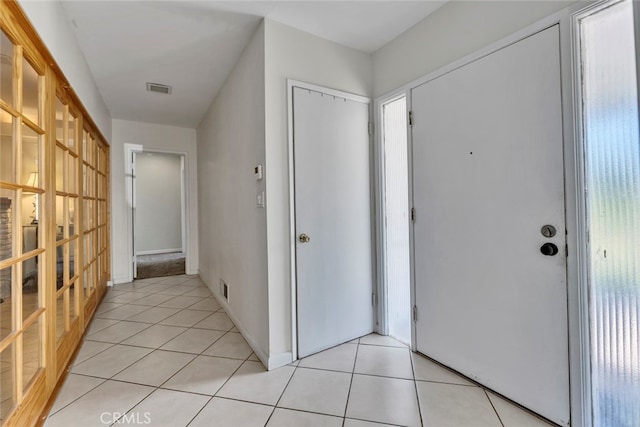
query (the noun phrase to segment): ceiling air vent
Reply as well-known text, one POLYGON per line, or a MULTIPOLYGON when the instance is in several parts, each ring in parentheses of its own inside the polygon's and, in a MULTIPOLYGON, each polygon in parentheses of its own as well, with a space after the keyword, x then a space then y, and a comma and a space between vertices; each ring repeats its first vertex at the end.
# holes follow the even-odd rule
POLYGON ((158 93, 167 94, 171 94, 172 88, 171 86, 163 85, 161 84, 146 82, 147 91, 158 93))

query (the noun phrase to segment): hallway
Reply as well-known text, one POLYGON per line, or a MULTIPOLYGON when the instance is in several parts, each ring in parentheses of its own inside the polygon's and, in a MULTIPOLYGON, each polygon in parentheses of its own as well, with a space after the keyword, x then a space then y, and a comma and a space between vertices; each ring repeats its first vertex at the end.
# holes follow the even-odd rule
POLYGON ((267 372, 205 285, 195 276, 184 275, 141 280, 110 288, 97 311, 71 369, 46 422, 46 427, 63 426, 145 425, 169 427, 190 426, 335 426, 356 427, 391 425, 416 426, 542 426, 546 423, 419 355, 411 353, 404 345, 392 339, 373 334, 309 357, 284 367, 267 372))

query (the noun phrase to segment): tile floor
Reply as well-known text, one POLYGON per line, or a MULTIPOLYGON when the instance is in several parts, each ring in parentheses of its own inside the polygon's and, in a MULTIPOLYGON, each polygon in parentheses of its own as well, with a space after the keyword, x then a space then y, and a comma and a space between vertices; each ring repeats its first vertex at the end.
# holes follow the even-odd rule
POLYGON ((146 425, 167 427, 254 426, 324 426, 365 427, 389 425, 408 426, 546 426, 544 422, 495 395, 419 355, 410 352, 406 346, 388 337, 369 335, 306 358, 287 366, 267 372, 205 285, 197 277, 184 275, 153 279, 144 279, 110 289, 98 309, 75 361, 46 422, 46 427, 65 426, 146 425))

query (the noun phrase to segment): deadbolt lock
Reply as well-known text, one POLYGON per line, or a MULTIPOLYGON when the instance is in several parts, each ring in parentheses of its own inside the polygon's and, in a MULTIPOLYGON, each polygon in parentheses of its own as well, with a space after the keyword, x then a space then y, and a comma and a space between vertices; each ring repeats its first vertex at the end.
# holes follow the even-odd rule
POLYGON ((302 243, 308 243, 310 241, 310 237, 307 234, 303 233, 299 235, 299 241, 302 243))
POLYGON ((555 236, 557 232, 556 228, 552 225, 544 225, 541 229, 541 233, 544 237, 549 238, 553 237, 555 236))

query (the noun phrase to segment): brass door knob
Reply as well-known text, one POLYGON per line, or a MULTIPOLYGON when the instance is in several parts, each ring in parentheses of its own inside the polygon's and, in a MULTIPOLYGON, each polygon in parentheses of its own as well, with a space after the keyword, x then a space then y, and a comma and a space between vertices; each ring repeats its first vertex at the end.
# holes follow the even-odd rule
POLYGON ((307 234, 301 233, 299 237, 299 241, 302 243, 307 243, 311 240, 309 236, 307 234))

